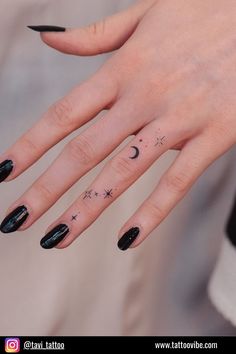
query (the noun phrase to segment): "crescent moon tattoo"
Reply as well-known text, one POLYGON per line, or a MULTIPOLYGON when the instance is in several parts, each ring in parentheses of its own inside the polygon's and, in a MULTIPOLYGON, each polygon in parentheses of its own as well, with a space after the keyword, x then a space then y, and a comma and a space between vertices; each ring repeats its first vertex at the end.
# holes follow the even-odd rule
POLYGON ((130 159, 134 159, 138 158, 139 154, 140 154, 140 152, 138 148, 139 147, 133 146, 130 147, 135 150, 135 152, 134 156, 129 157, 130 159))

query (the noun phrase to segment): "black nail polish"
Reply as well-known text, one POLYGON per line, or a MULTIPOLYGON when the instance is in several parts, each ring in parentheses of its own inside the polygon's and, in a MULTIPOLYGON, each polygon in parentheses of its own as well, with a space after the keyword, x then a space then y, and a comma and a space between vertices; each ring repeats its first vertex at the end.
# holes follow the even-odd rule
POLYGON ((140 232, 140 229, 137 227, 133 227, 135 228, 132 228, 125 233, 118 242, 118 245, 119 249, 123 250, 123 251, 127 250, 136 239, 138 236, 140 232))
POLYGON ((28 28, 34 30, 32 31, 41 32, 65 32, 67 28, 56 26, 40 25, 38 26, 27 26, 28 28))
POLYGON ((57 226, 49 232, 41 239, 40 244, 44 249, 49 249, 53 248, 61 242, 69 232, 70 231, 68 226, 64 224, 61 224, 57 226))
POLYGON ((0 164, 0 184, 3 181, 9 176, 13 169, 13 161, 11 160, 6 160, 1 163, 0 164))
POLYGON ((25 222, 29 215, 27 208, 24 206, 19 206, 14 210, 5 218, 1 224, 0 228, 1 232, 6 233, 11 233, 19 229, 21 225, 25 222))

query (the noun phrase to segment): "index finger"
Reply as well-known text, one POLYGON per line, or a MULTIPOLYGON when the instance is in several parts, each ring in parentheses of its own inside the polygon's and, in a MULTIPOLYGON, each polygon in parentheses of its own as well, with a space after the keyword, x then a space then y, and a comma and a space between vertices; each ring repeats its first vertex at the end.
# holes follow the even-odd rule
POLYGON ((80 127, 93 118, 101 111, 109 106, 114 99, 116 92, 116 86, 114 81, 108 73, 104 70, 100 70, 92 77, 75 88, 67 95, 52 105, 39 121, 12 145, 0 158, 0 182, 5 181, 9 181, 15 178, 23 172, 39 159, 46 152, 65 137, 80 127))

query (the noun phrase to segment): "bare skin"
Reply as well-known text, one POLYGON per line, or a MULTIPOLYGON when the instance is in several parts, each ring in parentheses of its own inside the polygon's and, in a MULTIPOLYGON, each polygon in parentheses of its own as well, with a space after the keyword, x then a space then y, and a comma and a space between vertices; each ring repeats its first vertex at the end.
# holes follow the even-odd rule
POLYGON ((14 162, 14 168, 7 181, 14 179, 34 163, 49 149, 69 134, 91 120, 102 110, 106 110, 102 118, 70 142, 46 172, 9 208, 8 213, 20 205, 26 205, 30 215, 19 230, 27 229, 44 213, 78 180, 107 156, 129 136, 134 136, 126 147, 107 163, 102 171, 82 195, 47 230, 63 222, 71 229, 66 238, 56 246, 63 249, 68 246, 118 197, 130 186, 164 153, 170 149, 178 149, 179 153, 172 165, 164 173, 156 188, 121 229, 119 238, 131 228, 140 227, 140 234, 130 247, 136 247, 167 217, 170 212, 185 195, 203 172, 217 159, 236 143, 236 102, 235 98, 236 78, 236 20, 236 4, 234 0, 142 0, 127 10, 86 28, 70 29, 63 33, 44 33, 40 35, 46 44, 62 52, 77 55, 92 55, 117 50, 95 75, 75 88, 65 97, 56 102, 34 126, 1 156, 1 161, 11 158, 14 162))

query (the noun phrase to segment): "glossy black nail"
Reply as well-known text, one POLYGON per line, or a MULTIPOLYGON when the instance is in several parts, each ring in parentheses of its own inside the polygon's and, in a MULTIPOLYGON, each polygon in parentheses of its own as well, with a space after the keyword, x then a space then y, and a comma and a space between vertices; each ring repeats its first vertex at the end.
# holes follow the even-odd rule
POLYGON ((118 242, 118 245, 119 249, 124 251, 127 250, 136 239, 138 236, 140 232, 140 229, 137 227, 133 227, 135 228, 132 228, 125 233, 118 242))
POLYGON ((68 226, 64 224, 60 224, 54 228, 49 232, 41 239, 40 244, 44 249, 49 249, 53 248, 61 242, 69 232, 70 231, 68 226))
POLYGON ((229 240, 230 240, 232 244, 235 248, 236 250, 236 195, 235 195, 233 204, 225 226, 226 235, 227 235, 229 240))
POLYGON ((0 164, 0 183, 2 182, 9 176, 13 169, 13 161, 11 160, 6 160, 1 163, 0 164))
POLYGON ((30 29, 37 32, 65 32, 67 28, 56 26, 40 25, 38 26, 26 26, 30 29))
POLYGON ((0 226, 0 228, 1 232, 6 233, 11 233, 19 229, 21 225, 25 222, 29 215, 27 208, 24 206, 19 206, 8 215, 2 222, 0 226))

